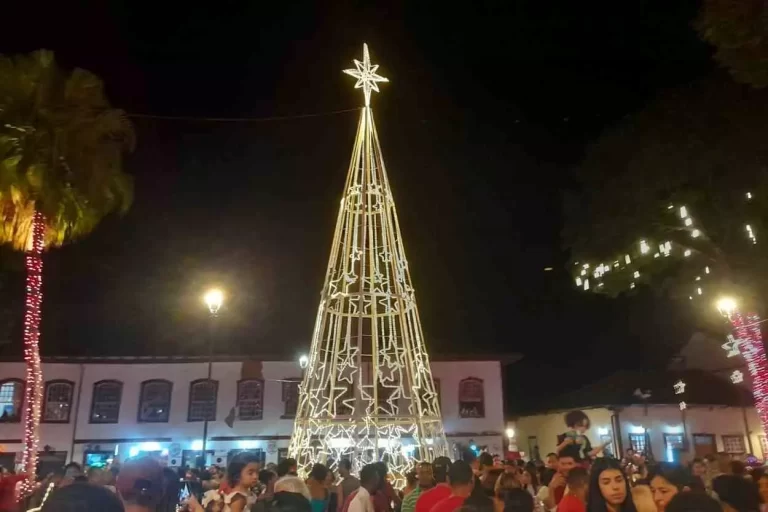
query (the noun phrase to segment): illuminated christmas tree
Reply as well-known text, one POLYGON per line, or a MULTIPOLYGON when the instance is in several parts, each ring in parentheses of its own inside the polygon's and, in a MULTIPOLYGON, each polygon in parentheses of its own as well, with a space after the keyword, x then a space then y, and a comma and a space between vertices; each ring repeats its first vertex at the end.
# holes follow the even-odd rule
POLYGON ((363 61, 355 60, 356 69, 344 71, 358 80, 354 87, 363 89, 365 105, 362 110, 337 220, 331 252, 312 339, 309 361, 300 389, 299 403, 289 453, 299 461, 299 470, 306 473, 314 462, 328 463, 349 457, 357 471, 366 463, 385 460, 398 481, 419 460, 429 460, 448 453, 435 384, 433 380, 393 197, 386 171, 370 104, 371 91, 378 91, 378 82, 389 81, 376 73, 379 65, 371 65, 367 45, 363 45, 363 61))

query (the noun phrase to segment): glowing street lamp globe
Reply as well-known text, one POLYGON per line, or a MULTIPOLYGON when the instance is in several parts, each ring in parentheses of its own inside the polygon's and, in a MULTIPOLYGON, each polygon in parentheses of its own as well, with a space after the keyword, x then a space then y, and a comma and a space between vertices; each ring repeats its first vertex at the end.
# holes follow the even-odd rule
POLYGON ((207 291, 204 296, 203 299, 208 308, 211 313, 215 315, 219 310, 223 304, 224 296, 223 292, 219 288, 215 288, 207 291))
POLYGON ((305 369, 307 368, 309 361, 309 359, 307 355, 301 355, 299 358, 299 364, 300 368, 305 369))
POLYGON ((736 300, 731 297, 723 297, 717 300, 716 306, 719 311, 722 315, 729 316, 736 310, 737 306, 736 300))

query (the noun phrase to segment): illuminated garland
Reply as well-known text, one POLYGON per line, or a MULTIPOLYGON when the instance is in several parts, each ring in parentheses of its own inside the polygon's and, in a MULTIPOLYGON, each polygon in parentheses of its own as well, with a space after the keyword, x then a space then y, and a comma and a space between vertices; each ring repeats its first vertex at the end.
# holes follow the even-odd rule
POLYGON ((42 292, 43 264, 42 255, 44 244, 45 221, 41 212, 35 212, 33 223, 31 246, 26 255, 26 299, 24 323, 24 357, 26 365, 26 382, 24 392, 24 431, 22 467, 28 478, 21 482, 20 498, 29 495, 34 489, 39 439, 38 430, 41 413, 42 387, 42 374, 39 349, 42 292))
POLYGON ((752 392, 757 412, 764 432, 768 432, 768 363, 762 338, 759 317, 755 314, 747 314, 746 319, 739 311, 733 311, 730 315, 730 321, 740 341, 739 346, 744 357, 752 380, 752 392))

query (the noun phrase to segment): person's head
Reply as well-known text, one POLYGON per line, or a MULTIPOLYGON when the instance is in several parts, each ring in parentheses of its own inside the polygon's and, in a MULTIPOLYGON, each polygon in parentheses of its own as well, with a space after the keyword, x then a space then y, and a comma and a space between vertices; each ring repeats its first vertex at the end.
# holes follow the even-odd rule
POLYGON ((741 477, 745 476, 747 472, 745 463, 739 460, 730 460, 730 474, 736 475, 741 477))
POLYGON ((527 487, 529 485, 533 487, 534 489, 538 489, 539 485, 538 477, 535 468, 525 468, 520 478, 522 484, 527 487))
POLYGON ((418 486, 423 489, 428 488, 432 486, 434 481, 433 468, 431 463, 427 462, 421 462, 417 467, 416 475, 418 486))
POLYGON ((449 458, 444 456, 441 456, 434 459, 432 463, 433 472, 434 478, 436 483, 447 483, 448 473, 452 462, 449 458))
POLYGON ((351 473, 351 469, 352 465, 350 460, 346 458, 339 460, 338 466, 338 470, 341 477, 344 478, 348 477, 351 473))
POLYGON ((558 455, 555 453, 549 453, 546 457, 546 466, 547 468, 556 469, 558 468, 558 455))
POLYGON ((631 459, 635 454, 635 450, 631 448, 627 448, 625 452, 626 453, 626 457, 631 459))
POLYGON ((668 504, 674 496, 685 488, 690 482, 690 476, 685 469, 677 465, 665 463, 660 463, 652 471, 650 477, 650 487, 658 512, 664 512, 668 504))
POLYGON ((503 512, 533 512, 534 508, 534 503, 533 498, 530 493, 522 489, 518 488, 516 489, 509 489, 505 491, 503 498, 504 507, 503 508, 503 512))
POLYGON ((277 479, 277 475, 272 471, 266 469, 259 471, 258 479, 260 483, 268 488, 274 487, 274 483, 277 479))
POLYGON ((448 474, 448 478, 452 491, 456 495, 468 496, 472 489, 474 484, 474 473, 471 466, 466 461, 458 460, 453 463, 450 468, 448 474))
POLYGON ((279 463, 277 467, 277 473, 278 477, 282 477, 286 475, 297 475, 297 470, 298 464, 296 459, 290 458, 286 458, 279 463))
POLYGON ((760 498, 762 503, 768 503, 768 473, 762 468, 756 468, 752 473, 753 481, 757 486, 760 498))
POLYGON ((570 470, 566 479, 566 484, 570 493, 585 503, 589 486, 589 474, 585 468, 581 467, 576 467, 570 470))
POLYGON ((696 477, 704 477, 707 470, 707 466, 703 459, 699 458, 694 458, 690 465, 691 474, 696 477))
POLYGON ((388 472, 388 467, 386 463, 382 461, 381 461, 374 463, 374 464, 379 472, 380 480, 380 484, 383 484, 385 480, 386 481, 389 471, 388 472))
POLYGON ((367 464, 362 469, 360 473, 360 485, 369 492, 374 492, 379 486, 381 479, 379 470, 375 464, 367 464))
POLYGON ((165 486, 162 467, 158 461, 148 456, 140 456, 127 460, 123 465, 116 481, 116 487, 127 508, 142 509, 150 510, 157 506, 162 498, 165 486))
POLYGON ((229 485, 233 488, 249 489, 255 485, 258 479, 259 473, 259 460, 256 455, 250 452, 241 452, 230 460, 227 467, 227 476, 229 485))
POLYGON ((573 456, 569 454, 562 454, 558 459, 558 464, 557 471, 567 477, 568 472, 576 466, 575 460, 573 456))
POLYGON ((601 458, 594 463, 591 469, 588 494, 588 512, 605 512, 609 509, 625 512, 636 512, 635 506, 630 496, 630 486, 622 471, 621 466, 615 459, 601 458))
POLYGON ((478 469, 485 472, 494 467, 494 463, 493 458, 491 454, 486 452, 481 452, 477 459, 478 461, 478 469))
POLYGON ((405 475, 406 483, 406 488, 411 489, 415 488, 417 484, 417 477, 416 470, 410 470, 412 471, 408 471, 405 475))
POLYGON ((588 429, 590 425, 590 421, 588 416, 584 412, 580 410, 575 410, 567 413, 564 418, 565 423, 568 428, 576 431, 582 434, 588 429))
POLYGON ((93 511, 106 512, 123 512, 125 508, 116 494, 104 487, 83 483, 76 483, 56 490, 51 494, 42 507, 42 512, 89 512, 93 511))
POLYGON ((326 475, 324 483, 326 487, 330 489, 336 479, 336 477, 333 471, 329 467, 326 475))
POLYGON ((759 508, 760 498, 758 492, 753 483, 738 475, 721 475, 713 479, 712 484, 712 489, 717 495, 721 503, 725 512, 756 512, 759 508))
POLYGON ((324 465, 319 463, 315 463, 312 467, 310 471, 309 478, 313 480, 320 483, 324 483, 328 473, 328 468, 324 465))
POLYGON ((87 475, 88 483, 95 485, 104 485, 105 483, 103 477, 103 469, 92 467, 87 470, 87 475))
POLYGON ((504 490, 517 489, 521 487, 520 482, 516 474, 510 473, 504 473, 499 476, 495 483, 494 490, 494 495, 497 500, 504 501, 504 494, 503 496, 504 490))
POLYGON ((631 497, 637 511, 638 512, 656 512, 656 506, 653 500, 653 496, 648 485, 637 485, 631 488, 631 497))
MULTIPOLYGON (((718 501, 703 492, 683 492, 677 494, 671 499, 666 508, 666 512, 723 512, 723 509, 718 501)), ((637 512, 643 512, 639 508, 637 512)))

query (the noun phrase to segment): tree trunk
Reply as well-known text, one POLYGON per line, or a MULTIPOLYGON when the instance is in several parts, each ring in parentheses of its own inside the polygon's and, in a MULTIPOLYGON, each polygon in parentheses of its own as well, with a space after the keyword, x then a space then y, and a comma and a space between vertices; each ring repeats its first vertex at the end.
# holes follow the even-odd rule
POLYGON ((754 400, 754 404, 760 420, 763 433, 768 433, 768 361, 762 337, 760 317, 754 313, 743 315, 737 310, 730 314, 730 321, 734 329, 739 349, 745 360, 752 380, 752 392, 754 400))
POLYGON ((31 244, 26 253, 26 298, 24 322, 24 358, 26 365, 26 384, 24 392, 23 414, 24 428, 24 449, 22 462, 23 470, 28 477, 22 484, 20 497, 25 497, 33 490, 36 472, 39 436, 38 430, 41 417, 42 395, 42 375, 39 346, 42 296, 42 273, 43 267, 42 254, 44 246, 45 220, 43 214, 36 210, 34 215, 31 244))

